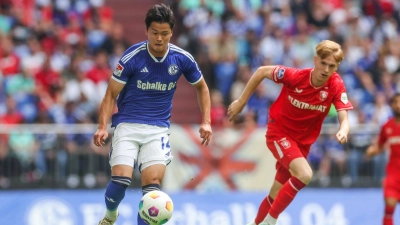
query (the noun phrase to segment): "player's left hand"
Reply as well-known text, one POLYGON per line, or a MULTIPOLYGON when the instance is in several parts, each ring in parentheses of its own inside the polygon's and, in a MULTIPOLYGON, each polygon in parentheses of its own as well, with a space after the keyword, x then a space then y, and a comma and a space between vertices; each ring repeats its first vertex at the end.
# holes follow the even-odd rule
POLYGON ((345 132, 340 131, 338 133, 337 131, 336 137, 337 141, 341 144, 343 144, 347 143, 348 137, 347 139, 347 134, 343 133, 345 132))
POLYGON ((212 135, 212 129, 210 124, 208 123, 202 123, 200 126, 199 130, 200 136, 202 139, 202 145, 208 146, 206 145, 208 145, 212 135))

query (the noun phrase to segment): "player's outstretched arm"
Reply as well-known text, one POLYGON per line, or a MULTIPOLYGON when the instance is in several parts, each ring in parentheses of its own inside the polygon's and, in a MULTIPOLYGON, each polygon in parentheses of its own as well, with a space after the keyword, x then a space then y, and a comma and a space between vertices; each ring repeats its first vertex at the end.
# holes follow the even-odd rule
POLYGON ((258 86, 264 78, 270 79, 271 81, 272 77, 272 74, 271 74, 275 66, 262 66, 257 69, 248 82, 239 99, 233 101, 228 108, 228 111, 229 121, 232 121, 236 115, 240 113, 243 109, 247 103, 248 100, 258 86))
POLYGON ((202 116, 202 122, 199 129, 200 136, 202 139, 202 145, 208 145, 212 135, 211 120, 210 112, 211 110, 211 103, 209 90, 207 85, 204 79, 200 79, 202 80, 200 81, 194 85, 196 89, 197 93, 198 103, 199 104, 202 116))
POLYGON ((103 99, 100 107, 99 124, 98 129, 94 135, 93 140, 94 144, 97 146, 103 146, 105 143, 106 138, 108 137, 107 124, 108 120, 110 117, 114 108, 116 99, 125 84, 122 84, 118 82, 113 79, 110 79, 105 95, 103 99))
POLYGON ((375 144, 370 145, 367 149, 365 155, 367 159, 369 159, 380 153, 382 150, 382 149, 379 145, 375 143, 375 144))
POLYGON ((348 117, 348 111, 346 110, 340 110, 342 111, 338 111, 338 118, 340 125, 339 131, 338 131, 336 135, 337 141, 341 144, 347 143, 348 135, 350 128, 348 117))
POLYGON ((372 143, 367 149, 365 153, 365 157, 368 159, 370 159, 376 155, 380 154, 384 149, 382 145, 379 144, 378 139, 379 138, 375 138, 372 143))

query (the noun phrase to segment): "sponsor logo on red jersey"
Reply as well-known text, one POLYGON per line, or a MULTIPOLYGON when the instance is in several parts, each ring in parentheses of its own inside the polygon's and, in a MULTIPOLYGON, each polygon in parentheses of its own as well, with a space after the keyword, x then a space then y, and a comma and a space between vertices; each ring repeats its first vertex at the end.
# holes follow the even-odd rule
POLYGON ((321 105, 313 105, 306 102, 303 102, 296 99, 289 95, 288 98, 291 104, 295 107, 301 109, 310 110, 314 110, 322 112, 326 112, 325 111, 327 108, 327 106, 321 105))

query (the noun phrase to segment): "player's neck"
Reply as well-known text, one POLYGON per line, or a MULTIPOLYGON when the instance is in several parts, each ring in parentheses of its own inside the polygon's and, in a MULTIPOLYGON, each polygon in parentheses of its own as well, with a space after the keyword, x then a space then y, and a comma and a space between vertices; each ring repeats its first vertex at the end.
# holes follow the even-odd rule
POLYGON ((152 49, 149 49, 149 51, 153 56, 157 58, 161 58, 164 57, 167 52, 168 48, 166 49, 161 53, 159 51, 158 53, 153 51, 152 49))
POLYGON ((327 82, 322 82, 318 81, 316 77, 316 76, 314 68, 311 72, 311 82, 312 86, 315 86, 313 87, 318 88, 324 85, 327 82))

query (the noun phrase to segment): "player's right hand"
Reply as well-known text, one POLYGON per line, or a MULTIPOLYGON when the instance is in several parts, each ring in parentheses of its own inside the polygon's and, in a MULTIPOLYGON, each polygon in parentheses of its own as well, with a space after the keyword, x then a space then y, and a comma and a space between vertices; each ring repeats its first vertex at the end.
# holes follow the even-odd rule
POLYGON ((105 140, 106 140, 108 136, 108 132, 106 128, 102 129, 99 128, 94 135, 93 139, 93 143, 97 146, 100 147, 104 145, 105 145, 105 140))
POLYGON ((212 129, 210 124, 208 123, 202 123, 199 128, 200 138, 202 138, 202 143, 200 144, 207 146, 209 144, 212 134, 212 129))
POLYGON ((229 104, 227 115, 228 113, 229 119, 229 121, 232 121, 236 115, 240 113, 243 109, 245 106, 245 104, 244 104, 238 100, 233 101, 230 105, 229 104))

